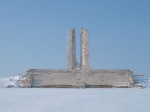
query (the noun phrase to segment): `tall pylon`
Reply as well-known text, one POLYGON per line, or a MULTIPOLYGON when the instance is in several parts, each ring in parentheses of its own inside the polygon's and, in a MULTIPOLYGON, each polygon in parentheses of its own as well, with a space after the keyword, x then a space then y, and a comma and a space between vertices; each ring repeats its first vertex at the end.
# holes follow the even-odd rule
POLYGON ((76 63, 77 65, 76 56, 76 40, 75 29, 70 29, 68 32, 68 39, 67 54, 67 68, 68 70, 72 70, 76 69, 76 63))
POLYGON ((83 28, 81 28, 80 33, 80 44, 81 42, 80 49, 81 50, 80 53, 81 51, 80 56, 80 60, 81 68, 83 71, 87 71, 87 73, 90 69, 90 60, 89 45, 89 35, 87 30, 83 28))

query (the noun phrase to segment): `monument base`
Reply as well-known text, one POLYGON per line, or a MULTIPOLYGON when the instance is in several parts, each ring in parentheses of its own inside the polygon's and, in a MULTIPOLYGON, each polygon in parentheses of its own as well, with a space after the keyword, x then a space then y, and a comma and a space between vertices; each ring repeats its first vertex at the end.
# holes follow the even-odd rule
POLYGON ((134 83, 132 78, 133 72, 129 70, 91 70, 88 72, 84 72, 81 70, 70 71, 68 70, 59 70, 41 69, 31 69, 27 71, 26 77, 28 77, 30 81, 31 85, 31 87, 50 88, 106 88, 119 87, 123 87, 127 88, 128 87, 132 87, 134 83))

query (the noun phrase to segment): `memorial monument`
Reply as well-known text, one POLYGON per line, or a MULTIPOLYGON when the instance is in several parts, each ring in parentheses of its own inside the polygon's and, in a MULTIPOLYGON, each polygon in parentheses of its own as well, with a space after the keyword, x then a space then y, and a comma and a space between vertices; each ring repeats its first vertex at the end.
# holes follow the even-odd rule
POLYGON ((118 70, 102 70, 100 69, 96 70, 90 69, 90 58, 89 41, 89 37, 87 29, 81 28, 80 33, 80 63, 77 62, 76 57, 76 38, 75 29, 70 29, 68 32, 68 36, 67 55, 67 69, 58 70, 48 69, 29 69, 26 74, 25 76, 28 80, 29 86, 27 87, 39 87, 64 88, 81 88, 79 87, 88 88, 92 88, 111 87, 132 87, 134 83, 133 78, 132 79, 133 72, 129 70, 124 69, 118 70))

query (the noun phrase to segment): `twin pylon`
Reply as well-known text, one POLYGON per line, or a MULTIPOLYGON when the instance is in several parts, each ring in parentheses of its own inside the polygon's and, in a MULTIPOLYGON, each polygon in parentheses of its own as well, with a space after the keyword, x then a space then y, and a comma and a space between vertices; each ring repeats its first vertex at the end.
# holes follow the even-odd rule
POLYGON ((70 29, 68 32, 68 39, 67 54, 67 69, 70 70, 75 70, 79 69, 85 71, 89 71, 90 69, 90 60, 89 45, 89 38, 88 31, 82 28, 81 27, 80 34, 80 64, 77 62, 76 57, 76 38, 75 29, 70 29))

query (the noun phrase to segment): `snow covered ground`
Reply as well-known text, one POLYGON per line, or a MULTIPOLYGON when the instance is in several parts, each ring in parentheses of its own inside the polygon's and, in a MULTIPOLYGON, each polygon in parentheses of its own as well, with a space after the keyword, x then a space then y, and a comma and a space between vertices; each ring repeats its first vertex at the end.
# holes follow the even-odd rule
POLYGON ((0 91, 0 112, 150 112, 150 88, 141 89, 137 88, 130 88, 122 89, 118 88, 104 89, 100 88, 96 89, 64 89, 36 88, 1 88, 0 91))

